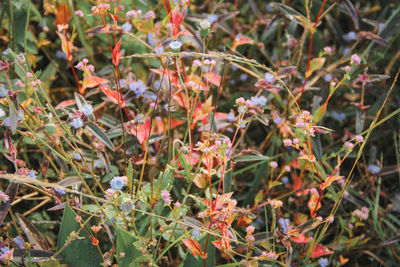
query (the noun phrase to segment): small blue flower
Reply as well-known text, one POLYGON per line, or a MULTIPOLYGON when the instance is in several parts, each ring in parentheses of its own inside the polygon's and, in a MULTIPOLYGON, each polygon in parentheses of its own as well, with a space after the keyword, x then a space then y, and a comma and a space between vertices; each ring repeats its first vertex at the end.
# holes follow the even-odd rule
POLYGON ((192 237, 193 237, 197 238, 200 234, 200 231, 198 229, 194 229, 192 232, 192 237))
POLYGON ((231 65, 231 69, 234 71, 235 71, 239 68, 235 65, 231 65))
POLYGON ((164 51, 163 47, 159 46, 160 47, 156 47, 154 50, 155 55, 156 54, 160 54, 164 52, 164 51))
POLYGON ((151 46, 155 46, 155 42, 153 33, 151 32, 149 32, 147 36, 147 40, 149 45, 151 46))
POLYGON ((73 159, 80 160, 81 159, 81 155, 78 153, 74 153, 73 157, 75 158, 73 159))
POLYGON ((321 267, 325 267, 328 266, 329 263, 328 259, 324 258, 321 258, 318 262, 321 267))
POLYGON ((343 55, 348 54, 350 52, 350 48, 348 47, 346 47, 343 51, 343 55))
POLYGON ((286 177, 284 177, 281 179, 282 183, 286 185, 289 181, 289 178, 285 176, 286 177))
POLYGON ((356 33, 352 31, 348 33, 344 35, 343 34, 343 39, 347 42, 348 42, 352 41, 356 39, 356 33))
POLYGON ((0 117, 4 117, 6 114, 4 110, 0 108, 0 117))
POLYGON ((246 122, 242 122, 240 125, 241 130, 242 129, 246 128, 247 123, 246 122))
POLYGON ((157 100, 157 94, 154 93, 150 91, 145 91, 143 95, 144 98, 151 100, 154 102, 157 100))
POLYGON ((278 222, 281 228, 282 231, 286 236, 287 232, 287 231, 290 225, 290 223, 289 219, 287 219, 279 218, 278 222))
POLYGON ((65 191, 61 189, 55 188, 54 187, 54 191, 61 195, 65 195, 65 191))
POLYGON ((125 32, 130 32, 132 30, 132 26, 131 23, 127 22, 122 25, 122 30, 125 32))
POLYGON ((6 86, 1 85, 0 88, 0 97, 2 98, 6 96, 8 94, 9 90, 4 87, 6 86))
POLYGON ((180 49, 182 45, 183 44, 179 41, 174 41, 170 43, 169 46, 172 50, 176 50, 175 51, 180 49))
POLYGON ((135 93, 136 95, 136 97, 141 97, 146 90, 146 85, 140 80, 134 82, 129 84, 129 89, 135 93))
POLYGON ((227 119, 229 122, 233 122, 235 119, 235 114, 232 112, 230 112, 229 114, 228 112, 227 119))
POLYGON ((11 127, 11 121, 10 117, 6 117, 3 122, 5 127, 11 127))
POLYGON ((93 113, 93 107, 89 104, 85 104, 82 108, 82 112, 87 116, 93 113))
POLYGON ((333 112, 332 112, 331 116, 336 119, 340 121, 344 121, 346 119, 346 115, 344 113, 340 113, 335 111, 333 112))
POLYGON ((253 96, 255 97, 251 97, 251 99, 250 99, 253 104, 257 106, 258 104, 258 106, 262 106, 266 105, 267 101, 267 99, 263 96, 257 96, 259 97, 253 96))
POLYGON ((245 81, 248 79, 248 75, 246 74, 241 74, 240 76, 240 80, 244 82, 245 81))
POLYGON ((282 122, 282 118, 278 117, 276 118, 274 118, 273 121, 276 125, 278 125, 282 122))
POLYGON ((331 74, 327 74, 323 76, 324 80, 329 83, 330 82, 332 81, 333 77, 331 74))
POLYGON ((56 57, 58 58, 67 60, 67 56, 66 55, 63 51, 59 50, 57 50, 56 53, 56 57))
POLYGON ((380 167, 376 165, 370 164, 368 167, 368 171, 373 174, 377 174, 379 173, 381 169, 380 167))
POLYGON ((206 19, 212 24, 216 22, 217 22, 218 18, 218 15, 214 14, 210 14, 208 15, 207 15, 206 19))
POLYGON ((267 82, 272 83, 274 81, 275 77, 273 74, 267 72, 266 74, 265 72, 264 78, 267 82))
POLYGON ((122 189, 124 185, 124 181, 122 177, 118 176, 116 176, 111 180, 110 185, 111 185, 111 189, 112 189, 116 191, 120 190, 122 189))
POLYGON ((35 171, 31 170, 30 170, 28 174, 28 177, 34 179, 36 179, 36 176, 35 171))
POLYGON ((268 5, 265 5, 265 10, 268 12, 273 12, 274 11, 274 7, 270 4, 266 4, 268 5))
POLYGON ((82 127, 83 125, 83 123, 80 117, 72 119, 71 125, 74 129, 78 129, 82 127))
POLYGON ((18 235, 15 239, 14 237, 14 241, 20 249, 24 249, 24 243, 23 239, 19 236, 18 235))

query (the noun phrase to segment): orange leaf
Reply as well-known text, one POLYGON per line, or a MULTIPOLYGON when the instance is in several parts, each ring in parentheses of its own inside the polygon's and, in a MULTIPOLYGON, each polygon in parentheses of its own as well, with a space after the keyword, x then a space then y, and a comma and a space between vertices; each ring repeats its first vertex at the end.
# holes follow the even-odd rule
POLYGON ((316 212, 321 206, 320 198, 318 193, 312 193, 310 198, 308 202, 308 206, 310 210, 310 214, 313 219, 316 215, 316 212))
POLYGON ((134 125, 132 129, 131 128, 131 133, 135 135, 139 142, 143 146, 149 135, 150 128, 150 124, 151 122, 149 118, 147 118, 144 124, 140 124, 134 125))
POLYGON ((109 81, 105 79, 101 78, 97 76, 90 76, 85 78, 84 78, 81 89, 81 92, 79 93, 83 94, 85 92, 86 88, 92 88, 98 86, 105 85, 103 84, 109 83, 109 81))
POLYGON ((107 87, 100 85, 102 91, 113 103, 118 105, 122 107, 125 107, 126 102, 122 99, 119 99, 119 93, 117 91, 109 89, 107 87))
POLYGON ((56 16, 55 25, 63 24, 67 24, 68 22, 72 17, 72 13, 70 8, 69 5, 61 4, 57 6, 57 11, 56 16))
POLYGON ((339 179, 343 178, 343 176, 331 176, 327 178, 323 184, 321 184, 321 189, 323 190, 327 187, 331 185, 332 183, 333 182, 339 179))
POLYGON ((317 244, 317 245, 312 253, 311 258, 314 258, 330 254, 334 253, 333 252, 324 246, 320 244, 317 244))
POLYGON ((112 57, 113 63, 116 67, 119 64, 121 56, 120 48, 122 39, 122 37, 118 42, 114 48, 112 52, 112 57))
POLYGON ((303 233, 300 234, 292 237, 291 236, 291 241, 295 242, 296 243, 308 243, 310 240, 310 238, 305 237, 303 233))
POLYGON ((182 241, 191 252, 193 256, 199 256, 203 259, 205 259, 207 258, 207 254, 206 252, 202 252, 200 243, 196 241, 189 239, 183 239, 182 241))

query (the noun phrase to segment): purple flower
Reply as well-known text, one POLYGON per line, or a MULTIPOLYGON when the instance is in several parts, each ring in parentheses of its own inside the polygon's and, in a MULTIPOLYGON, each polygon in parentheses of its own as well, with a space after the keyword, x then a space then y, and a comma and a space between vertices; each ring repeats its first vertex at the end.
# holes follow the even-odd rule
POLYGON ((361 60, 361 59, 357 54, 353 54, 351 57, 351 63, 355 64, 356 65, 360 64, 361 60))
POLYGON ((348 42, 352 41, 356 39, 356 33, 352 31, 344 35, 343 36, 344 40, 347 42, 348 42))
POLYGON ((19 236, 18 235, 15 239, 14 237, 14 241, 20 249, 24 249, 24 243, 23 239, 19 236))
POLYGON ((138 80, 134 82, 129 84, 129 89, 132 91, 136 94, 136 97, 141 97, 146 90, 146 85, 140 80, 138 80))
POLYGON ((248 79, 248 75, 246 74, 241 74, 240 76, 240 80, 244 82, 245 81, 248 79))
POLYGON ((325 267, 328 266, 329 263, 328 259, 324 258, 321 258, 318 262, 321 267, 325 267))
POLYGON ((166 204, 170 204, 171 203, 170 194, 167 190, 163 190, 161 193, 161 196, 166 204))
POLYGON ((233 122, 235 119, 235 114, 232 112, 230 112, 229 114, 228 112, 227 119, 229 122, 233 122))
POLYGON ((54 191, 61 195, 65 195, 66 194, 64 190, 56 188, 54 188, 54 191))
POLYGON ((30 170, 27 176, 30 178, 35 179, 36 179, 36 176, 35 171, 31 170, 30 170))

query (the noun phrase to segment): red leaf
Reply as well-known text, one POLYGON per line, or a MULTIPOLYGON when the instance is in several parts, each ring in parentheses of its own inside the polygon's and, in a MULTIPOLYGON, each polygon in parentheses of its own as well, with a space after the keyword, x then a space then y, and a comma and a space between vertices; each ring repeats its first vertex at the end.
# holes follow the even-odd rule
POLYGON ((73 105, 77 102, 74 100, 66 100, 61 102, 55 107, 55 109, 59 109, 59 108, 68 106, 73 105))
POLYGON ((117 91, 109 89, 108 88, 104 86, 100 86, 100 87, 102 91, 113 103, 118 105, 122 107, 125 107, 126 104, 124 100, 123 99, 119 99, 119 93, 117 91))
POLYGON ((144 124, 140 124, 134 125, 132 129, 131 128, 131 133, 135 135, 141 145, 143 146, 149 135, 150 128, 150 124, 151 122, 149 118, 147 118, 144 124))
POLYGON ((84 78, 80 92, 82 94, 85 92, 86 88, 92 88, 97 86, 101 86, 104 84, 109 83, 109 81, 100 77, 96 76, 91 76, 84 78))
POLYGON ((68 22, 72 17, 72 13, 70 8, 69 5, 61 4, 57 6, 57 8, 56 19, 54 23, 56 25, 63 24, 67 24, 68 22))
POLYGON ((120 48, 121 44, 122 38, 121 38, 114 48, 112 52, 112 57, 113 63, 116 67, 119 64, 121 56, 120 48))
POLYGON ((301 233, 300 235, 291 237, 291 241, 295 242, 296 243, 308 243, 310 240, 310 238, 305 237, 304 234, 301 233))
POLYGON ((189 239, 183 239, 182 241, 191 252, 193 256, 199 256, 203 259, 205 259, 207 258, 207 254, 206 252, 202 252, 200 243, 196 241, 189 239))
POLYGON ((317 245, 312 253, 311 258, 314 258, 326 255, 332 254, 334 252, 330 250, 324 246, 320 244, 317 244, 317 245))

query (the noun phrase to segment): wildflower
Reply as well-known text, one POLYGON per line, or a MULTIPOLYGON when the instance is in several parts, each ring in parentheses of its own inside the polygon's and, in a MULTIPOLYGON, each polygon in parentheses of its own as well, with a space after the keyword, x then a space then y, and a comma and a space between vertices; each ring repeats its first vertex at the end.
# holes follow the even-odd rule
POLYGON ((14 237, 14 241, 16 244, 20 249, 24 249, 25 247, 24 248, 24 243, 23 239, 19 236, 18 235, 15 239, 14 237))
POLYGON ((9 90, 4 87, 6 86, 1 85, 0 88, 0 97, 3 98, 8 94, 9 90))
POLYGON ((207 20, 212 24, 216 22, 217 22, 218 18, 218 15, 214 14, 210 14, 208 15, 207 16, 207 20))
POLYGON ((290 179, 286 176, 281 179, 283 184, 286 184, 284 185, 288 184, 289 180, 290 179))
POLYGON ((278 208, 283 206, 283 202, 279 200, 270 200, 268 201, 270 205, 274 208, 278 208))
POLYGON ((270 167, 273 168, 277 168, 278 167, 278 163, 276 161, 273 161, 269 162, 270 167))
POLYGON ((90 63, 87 67, 87 68, 90 72, 94 72, 94 70, 95 70, 93 65, 91 64, 90 63))
POLYGON ((131 10, 126 13, 126 17, 127 19, 132 18, 138 18, 142 13, 142 11, 140 10, 131 10))
POLYGON ((89 104, 84 104, 84 106, 82 108, 82 112, 87 116, 93 113, 93 107, 89 104))
POLYGON ((273 74, 269 73, 265 73, 264 78, 268 83, 272 83, 274 81, 275 77, 273 74))
POLYGON ((82 119, 80 117, 72 119, 71 125, 74 129, 78 129, 82 127, 83 125, 82 119))
POLYGON ((124 180, 123 178, 119 176, 115 176, 111 181, 110 183, 112 191, 113 190, 118 191, 122 189, 124 185, 124 180))
POLYGON ((4 247, 0 249, 0 261, 5 261, 12 260, 13 258, 13 256, 14 248, 10 249, 8 247, 4 247))
POLYGON ((328 218, 326 219, 329 223, 333 223, 334 221, 334 217, 332 216, 328 216, 330 217, 326 217, 328 218))
POLYGON ((347 65, 343 68, 346 72, 350 72, 351 70, 351 66, 347 65))
POLYGON ((163 190, 161 194, 161 195, 163 199, 166 204, 170 204, 171 203, 170 194, 167 190, 163 190))
POLYGON ((199 25, 200 29, 204 30, 208 30, 211 26, 211 22, 209 20, 205 19, 205 20, 200 21, 199 25))
POLYGON ((141 97, 146 90, 146 85, 140 80, 134 82, 129 84, 129 89, 135 93, 136 95, 136 97, 141 97))
POLYGON ((359 135, 358 134, 355 138, 357 142, 361 142, 360 143, 364 141, 364 140, 363 136, 359 135))
POLYGON ((76 68, 80 70, 82 70, 84 66, 82 62, 80 60, 80 63, 79 61, 77 65, 75 65, 75 69, 76 68))
POLYGON ((351 142, 346 142, 345 145, 347 149, 352 149, 354 146, 355 145, 351 142))
POLYGON ((193 237, 197 238, 200 234, 200 231, 198 229, 194 229, 192 232, 192 237, 193 237))
POLYGON ((179 41, 174 41, 170 43, 169 46, 173 51, 174 52, 179 52, 180 49, 182 45, 183 44, 179 41))
POLYGON ((368 167, 368 171, 373 174, 377 174, 379 173, 381 169, 380 167, 376 165, 370 164, 368 167))
POLYGON ((125 256, 125 252, 120 252, 119 256, 120 258, 124 258, 125 256))
POLYGON ((9 201, 9 196, 7 194, 0 190, 0 200, 1 198, 2 202, 6 202, 9 201))
POLYGON ((291 168, 289 165, 286 165, 284 168, 286 172, 290 172, 291 168))
POLYGON ((127 22, 122 25, 122 30, 125 32, 130 32, 132 29, 132 24, 129 22, 127 22))
POLYGON ((241 74, 240 76, 240 80, 244 82, 245 81, 248 79, 248 75, 246 74, 241 74))
POLYGON ((332 47, 328 46, 326 46, 325 48, 324 46, 324 50, 327 54, 331 54, 333 52, 332 47))
POLYGON ((93 225, 91 228, 91 229, 94 233, 98 233, 102 228, 101 226, 93 225))
POLYGON ((15 84, 20 87, 25 87, 25 85, 22 81, 18 79, 16 83, 15 84))
POLYGON ((332 81, 333 77, 331 74, 327 74, 323 76, 324 80, 329 83, 330 82, 332 81))
POLYGON ((279 218, 278 222, 280 226, 282 231, 286 236, 287 233, 288 228, 289 230, 290 223, 289 219, 285 219, 281 217, 282 218, 279 218))
POLYGON ((273 119, 273 122, 277 125, 278 125, 282 122, 282 118, 278 117, 277 117, 273 119))
POLYGON ((148 20, 151 19, 155 19, 155 13, 152 11, 148 11, 146 14, 145 18, 148 20))
POLYGON ((84 14, 83 13, 81 10, 76 10, 75 13, 76 16, 83 17, 84 14))
POLYGON ((250 99, 253 104, 253 105, 258 106, 262 106, 266 105, 267 101, 267 100, 264 96, 261 96, 257 97, 251 97, 251 99, 250 99))
POLYGON ((255 240, 254 235, 253 237, 253 233, 255 229, 255 227, 251 225, 247 227, 246 230, 247 234, 246 235, 246 239, 250 242, 254 242, 255 240))
POLYGON ((75 152, 73 156, 75 158, 73 159, 80 160, 81 160, 81 155, 79 153, 75 152))
POLYGON ((2 117, 6 115, 3 109, 0 108, 0 117, 2 117))
POLYGON ((55 188, 54 187, 54 191, 61 195, 65 195, 66 194, 64 190, 63 189, 55 188))
POLYGON ((78 215, 73 219, 77 222, 81 222, 82 218, 82 217, 78 215))
POLYGON ((329 261, 327 261, 329 260, 325 258, 321 258, 318 262, 321 267, 325 267, 328 266, 329 261))
POLYGON ((235 119, 235 114, 231 111, 229 114, 228 112, 227 119, 229 122, 233 122, 235 119))
POLYGON ((30 170, 27 176, 32 179, 36 179, 36 176, 35 171, 31 170, 30 170))
POLYGON ((342 121, 346 119, 346 114, 342 113, 340 113, 335 111, 333 112, 332 112, 331 116, 336 119, 340 121, 342 121))
POLYGON ((351 57, 351 63, 356 65, 360 64, 361 60, 361 59, 357 54, 353 54, 351 57))
POLYGON ((154 34, 151 32, 150 31, 147 35, 147 41, 150 46, 155 46, 156 42, 155 44, 154 34))
POLYGON ((284 147, 285 146, 291 146, 292 144, 292 140, 290 139, 287 139, 283 140, 284 147))
POLYGON ((356 33, 352 31, 348 33, 343 36, 344 40, 347 42, 348 42, 352 41, 356 39, 356 33))
POLYGON ((164 51, 163 47, 157 47, 154 49, 154 53, 156 54, 160 54, 164 52, 164 51))
POLYGON ((174 206, 178 208, 181 207, 181 203, 178 201, 176 201, 174 205, 176 205, 174 206))
POLYGON ((105 193, 105 197, 107 200, 111 198, 115 192, 115 190, 114 190, 110 188, 106 190, 105 193))
POLYGON ((299 143, 299 139, 298 138, 294 138, 293 140, 293 144, 296 145, 299 143))
POLYGON ((120 208, 123 212, 128 213, 132 211, 135 206, 134 205, 132 201, 125 201, 121 203, 120 208))

